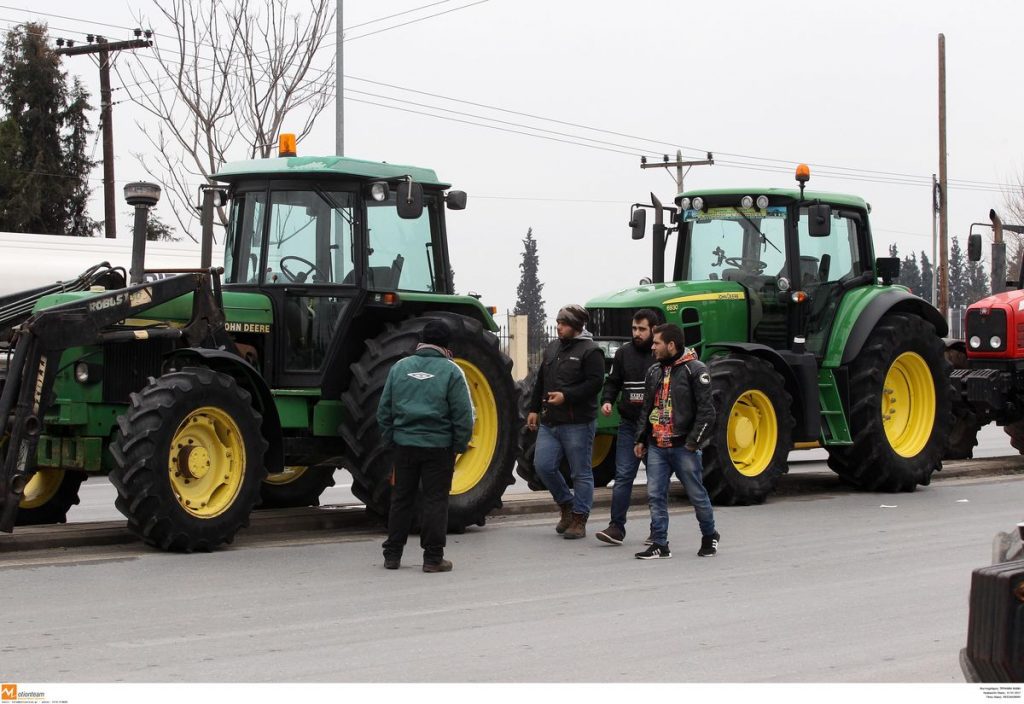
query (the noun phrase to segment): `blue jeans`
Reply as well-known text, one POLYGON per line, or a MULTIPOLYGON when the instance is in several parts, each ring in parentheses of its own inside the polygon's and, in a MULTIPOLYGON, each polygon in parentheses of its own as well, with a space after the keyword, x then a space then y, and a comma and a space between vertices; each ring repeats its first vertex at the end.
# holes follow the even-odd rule
POLYGON ((662 448, 649 444, 647 451, 647 485, 651 518, 652 535, 655 543, 662 545, 668 545, 668 520, 667 500, 670 477, 673 472, 684 486, 689 502, 693 505, 702 535, 709 536, 716 532, 712 505, 702 481, 701 451, 692 452, 682 447, 672 448, 662 448))
POLYGON ((596 420, 588 423, 557 425, 552 426, 540 424, 534 458, 536 472, 559 505, 572 502, 574 513, 589 515, 593 502, 594 486, 592 464, 592 450, 596 427, 596 420), (563 457, 568 460, 574 489, 570 490, 559 469, 563 457))
POLYGON ((612 491, 611 514, 610 522, 623 530, 626 522, 626 515, 630 504, 632 489, 639 467, 640 459, 635 456, 634 449, 638 420, 620 419, 616 448, 616 472, 612 491))

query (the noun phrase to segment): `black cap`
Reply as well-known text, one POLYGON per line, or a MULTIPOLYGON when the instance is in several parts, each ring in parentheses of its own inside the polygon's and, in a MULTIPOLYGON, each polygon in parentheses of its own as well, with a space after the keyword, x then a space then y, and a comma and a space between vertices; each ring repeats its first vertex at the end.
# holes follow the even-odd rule
POLYGON ((421 342, 442 347, 448 347, 451 340, 451 331, 447 324, 440 320, 432 319, 425 325, 421 334, 421 342))

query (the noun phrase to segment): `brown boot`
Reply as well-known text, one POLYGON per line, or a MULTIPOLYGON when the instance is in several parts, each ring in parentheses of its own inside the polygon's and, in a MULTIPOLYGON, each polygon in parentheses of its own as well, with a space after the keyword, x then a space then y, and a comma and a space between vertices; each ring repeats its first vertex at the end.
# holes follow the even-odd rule
POLYGON ((589 515, 572 512, 571 517, 571 523, 569 527, 564 533, 563 538, 568 539, 577 539, 585 537, 586 533, 586 525, 589 515))
POLYGON ((555 529, 558 534, 564 534, 571 524, 572 508, 572 502, 559 505, 561 513, 561 517, 555 529))

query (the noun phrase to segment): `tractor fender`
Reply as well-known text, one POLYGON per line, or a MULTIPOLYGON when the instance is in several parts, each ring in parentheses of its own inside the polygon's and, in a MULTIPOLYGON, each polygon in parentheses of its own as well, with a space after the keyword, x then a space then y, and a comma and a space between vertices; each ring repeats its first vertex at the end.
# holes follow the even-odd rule
POLYGON ((261 432, 269 445, 265 457, 268 473, 281 473, 284 469, 284 447, 280 419, 274 398, 261 373, 245 360, 237 355, 223 350, 190 347, 176 350, 166 356, 166 364, 177 366, 192 364, 209 368, 215 371, 228 374, 235 378, 242 387, 252 395, 257 409, 262 417, 261 432))
POLYGON ((892 313, 908 313, 923 319, 934 327, 938 336, 943 338, 948 332, 948 325, 937 309, 924 300, 901 288, 890 288, 878 292, 860 312, 847 337, 840 364, 847 365, 857 358, 870 334, 885 315, 892 313))
POLYGON ((817 380, 817 365, 813 354, 782 351, 757 343, 729 342, 725 343, 718 342, 707 345, 710 350, 721 350, 758 357, 770 363, 777 372, 783 377, 786 388, 794 402, 793 414, 796 422, 794 429, 794 440, 798 442, 818 440, 820 435, 820 403, 817 380))

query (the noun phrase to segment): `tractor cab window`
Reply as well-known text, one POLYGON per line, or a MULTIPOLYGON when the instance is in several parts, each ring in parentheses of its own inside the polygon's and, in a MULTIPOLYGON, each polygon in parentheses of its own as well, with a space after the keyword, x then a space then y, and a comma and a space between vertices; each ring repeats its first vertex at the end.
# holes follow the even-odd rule
POLYGON ((355 197, 351 192, 292 191, 272 191, 266 245, 266 260, 262 283, 285 285, 293 284, 316 285, 351 283, 354 266, 352 255, 355 197))
POLYGON ((436 264, 439 258, 435 255, 432 231, 436 229, 436 201, 427 194, 424 199, 425 207, 419 219, 401 219, 398 215, 393 191, 386 201, 367 201, 368 261, 367 284, 370 289, 380 290, 384 289, 431 292, 444 290, 437 280, 436 264))
POLYGON ((861 275, 863 263, 858 232, 859 226, 857 215, 833 208, 831 234, 825 237, 810 237, 808 230, 808 220, 807 209, 802 208, 798 223, 800 286, 809 298, 804 307, 807 349, 818 355, 823 354, 840 301, 844 292, 843 285, 861 275))
POLYGON ((713 207, 705 211, 685 210, 682 216, 684 223, 689 223, 688 270, 683 273, 686 280, 722 280, 739 282, 759 294, 767 287, 777 289, 778 276, 785 274, 785 208, 770 208, 765 211, 732 207, 713 207))
POLYGON ((262 229, 267 200, 265 191, 235 194, 232 201, 231 219, 228 230, 225 247, 225 283, 255 284, 259 282, 262 229))

